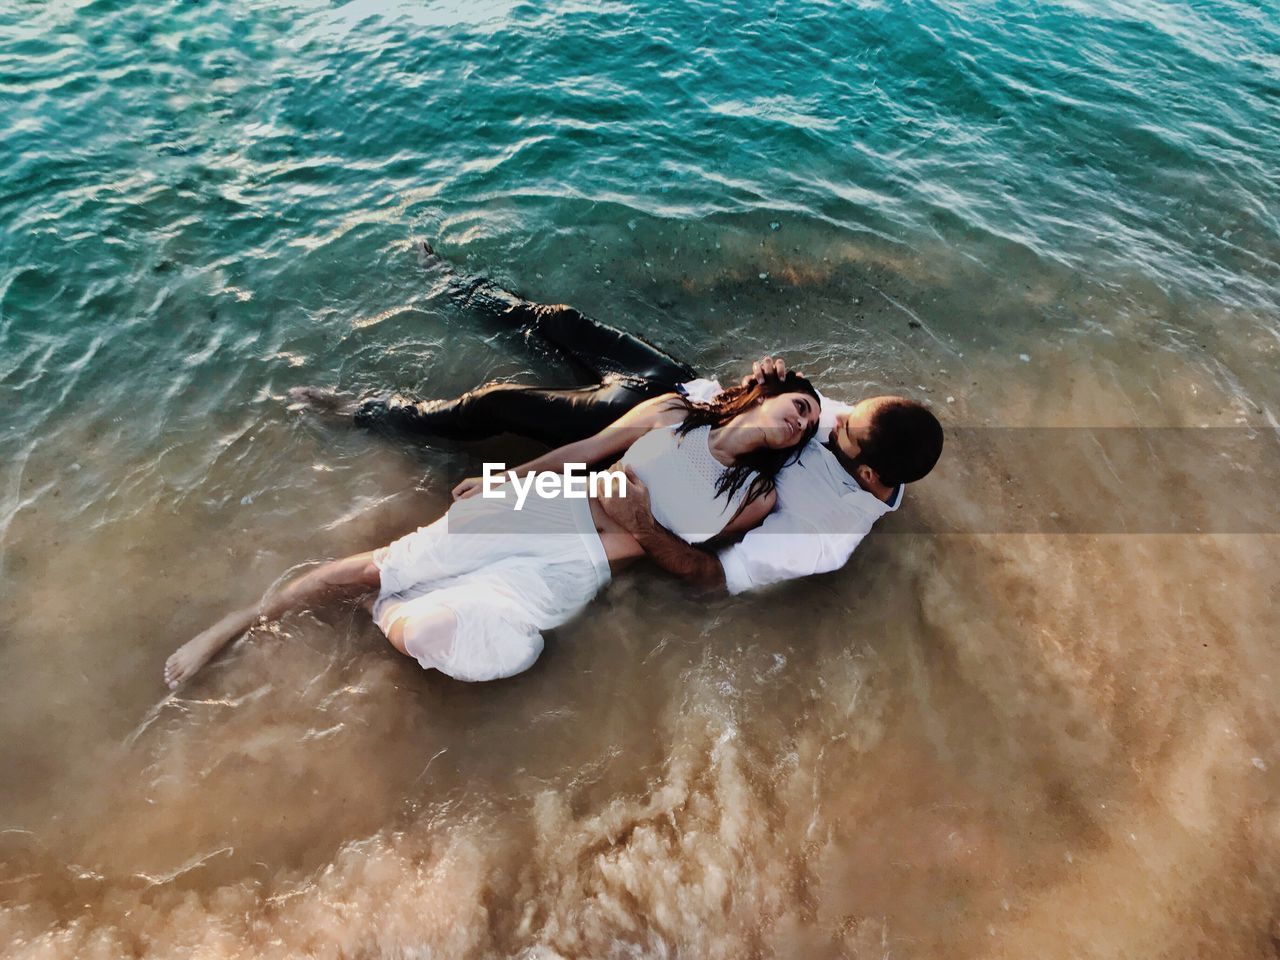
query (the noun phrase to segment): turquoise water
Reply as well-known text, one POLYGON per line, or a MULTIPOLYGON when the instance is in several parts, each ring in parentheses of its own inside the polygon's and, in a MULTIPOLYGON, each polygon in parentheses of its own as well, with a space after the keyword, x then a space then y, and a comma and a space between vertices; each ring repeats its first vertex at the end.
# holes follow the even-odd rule
MULTIPOLYGON (((533 5, 526 4, 21 4, 1 13, 4 115, 2 319, 5 461, 31 454, 31 440, 73 418, 158 452, 235 405, 258 402, 302 379, 364 390, 459 390, 486 376, 516 376, 508 350, 428 292, 409 255, 410 238, 427 237, 465 269, 493 274, 538 300, 564 301, 651 336, 717 373, 777 345, 840 379, 839 342, 870 356, 875 379, 887 380, 921 349, 949 353, 920 333, 901 346, 831 310, 798 316, 794 287, 822 288, 839 304, 882 301, 856 263, 889 264, 888 286, 916 295, 907 306, 941 340, 1021 353, 1025 339, 1110 330, 1139 315, 1156 347, 1183 350, 1243 405, 1273 406, 1265 378, 1274 355, 1191 357, 1204 335, 1269 348, 1274 341, 1280 241, 1274 172, 1280 164, 1280 17, 1248 4, 987 6, 907 5, 533 5), (767 308, 712 316, 714 302, 738 296, 767 308), (778 338, 772 323, 782 310, 802 334, 778 338), (147 412, 141 423, 117 422, 122 408, 147 412)), ((15 510, 12 480, 1 525, 15 510)))
MULTIPOLYGON (((5 431, 81 401, 96 410, 127 396, 158 413, 193 414, 198 398, 177 399, 149 373, 126 385, 118 375, 179 357, 189 378, 256 364, 214 400, 244 399, 276 373, 268 357, 287 351, 363 387, 403 373, 403 364, 350 369, 349 350, 327 351, 319 344, 420 293, 405 252, 410 236, 428 236, 464 266, 497 274, 542 299, 572 300, 640 327, 671 327, 675 343, 701 361, 712 339, 696 319, 643 310, 644 300, 684 279, 764 272, 792 247, 852 238, 903 256, 945 256, 1002 291, 1029 274, 1064 272, 1109 291, 1153 287, 1164 295, 1246 309, 1272 306, 1280 279, 1275 173, 1280 165, 1280 18, 1274 8, 1246 4, 908 5, 518 4, 53 4, 17 4, 2 15, 5 170, 3 174, 5 388, 22 388, 22 411, 5 431)), ((978 317, 935 318, 957 337, 978 317)))
MULTIPOLYGON (((489 378, 563 380, 568 372, 455 305, 412 255, 414 239, 537 300, 568 303, 656 340, 709 373, 733 378, 761 352, 781 351, 835 396, 902 391, 932 402, 946 425, 1277 426, 1280 273, 1280 7, 1273 3, 443 3, 9 2, 0 8, 0 661, 20 689, 0 707, 7 858, 1 930, 31 956, 120 951, 396 956, 433 947, 442 956, 768 955, 1043 956, 1069 917, 1075 951, 1179 956, 1179 943, 1212 942, 1220 956, 1252 956, 1274 907, 1259 893, 1275 875, 1273 707, 1274 538, 1058 543, 899 539, 868 544, 849 572, 753 604, 695 604, 666 582, 617 587, 532 676, 495 691, 459 691, 391 661, 367 624, 305 620, 242 643, 196 695, 165 699, 159 672, 168 650, 298 561, 368 548, 435 510, 483 450, 413 449, 289 411, 285 391, 302 383, 443 397, 489 378), (1156 932, 1102 922, 1117 889, 1162 923, 1156 932), (353 803, 299 817, 317 791, 353 803)), ((946 462, 911 501, 917 517, 964 523, 965 486, 946 462)), ((1067 492, 1108 479, 1103 463, 1045 464, 1042 480, 1067 492)))

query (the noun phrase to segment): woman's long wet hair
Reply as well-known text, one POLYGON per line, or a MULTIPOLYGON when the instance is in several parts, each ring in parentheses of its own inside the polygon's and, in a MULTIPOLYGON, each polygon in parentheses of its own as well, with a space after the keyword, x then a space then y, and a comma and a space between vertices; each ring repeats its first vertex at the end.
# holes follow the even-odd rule
MULTIPOLYGON (((709 426, 714 429, 725 425, 735 417, 771 397, 794 392, 805 393, 818 405, 821 399, 809 380, 789 370, 783 378, 773 378, 727 389, 706 403, 692 401, 681 395, 679 399, 687 411, 685 418, 676 428, 677 436, 683 436, 700 427, 709 426)), ((776 474, 796 459, 803 448, 816 433, 817 423, 805 430, 795 445, 781 449, 763 447, 740 456, 733 466, 725 467, 716 485, 717 496, 723 495, 731 500, 754 473, 743 502, 742 507, 774 490, 776 474)))

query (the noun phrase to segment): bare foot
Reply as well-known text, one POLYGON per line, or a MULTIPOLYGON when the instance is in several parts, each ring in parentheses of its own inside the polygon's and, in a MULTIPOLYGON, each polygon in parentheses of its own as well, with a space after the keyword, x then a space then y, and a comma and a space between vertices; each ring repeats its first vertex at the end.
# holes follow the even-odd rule
POLYGON ((227 627, 220 623, 204 631, 177 649, 166 661, 164 672, 165 683, 172 690, 196 674, 209 660, 216 653, 243 630, 229 633, 227 627))
POLYGON ((304 409, 323 414, 346 417, 354 414, 359 406, 357 397, 329 388, 316 386, 298 386, 288 389, 289 410, 300 410, 304 409))

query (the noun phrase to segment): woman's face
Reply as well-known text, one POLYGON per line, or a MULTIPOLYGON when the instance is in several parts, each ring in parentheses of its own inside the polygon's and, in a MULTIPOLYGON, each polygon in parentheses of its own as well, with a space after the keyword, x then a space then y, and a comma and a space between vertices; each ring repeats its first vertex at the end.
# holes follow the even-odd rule
POLYGON ((785 449, 796 445, 807 430, 817 424, 820 412, 818 403, 810 394, 799 392, 789 392, 765 399, 753 412, 753 425, 762 430, 766 446, 775 449, 785 449))

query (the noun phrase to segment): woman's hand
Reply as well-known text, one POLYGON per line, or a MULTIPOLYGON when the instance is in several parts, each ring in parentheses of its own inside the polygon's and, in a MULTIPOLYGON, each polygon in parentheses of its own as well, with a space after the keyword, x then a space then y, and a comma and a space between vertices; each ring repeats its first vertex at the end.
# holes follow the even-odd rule
POLYGON ((482 490, 483 484, 483 478, 479 477, 471 477, 464 480, 454 487, 451 493, 452 497, 455 501, 469 498, 474 496, 482 490))

